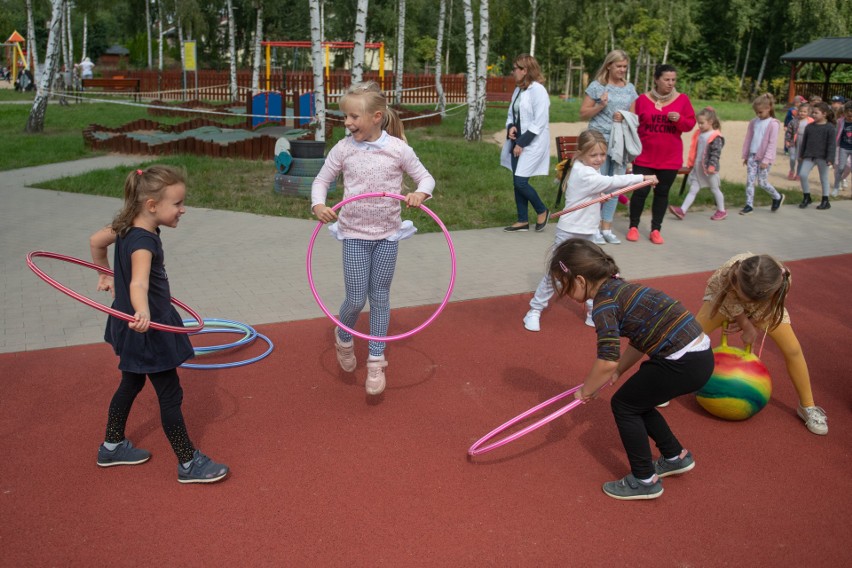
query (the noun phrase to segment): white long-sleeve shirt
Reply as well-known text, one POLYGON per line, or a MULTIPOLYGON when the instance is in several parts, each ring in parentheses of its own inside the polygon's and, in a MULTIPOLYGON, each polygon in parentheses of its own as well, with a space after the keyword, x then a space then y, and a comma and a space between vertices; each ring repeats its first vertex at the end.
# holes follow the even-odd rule
MULTIPOLYGON (((603 175, 596 169, 586 165, 579 160, 575 160, 569 176, 565 193, 565 210, 593 198, 598 197, 603 193, 608 193, 643 181, 643 175, 623 175, 607 176, 603 175)), ((600 203, 589 206, 561 216, 557 225, 558 229, 577 234, 593 234, 597 232, 601 220, 600 209, 600 203)))

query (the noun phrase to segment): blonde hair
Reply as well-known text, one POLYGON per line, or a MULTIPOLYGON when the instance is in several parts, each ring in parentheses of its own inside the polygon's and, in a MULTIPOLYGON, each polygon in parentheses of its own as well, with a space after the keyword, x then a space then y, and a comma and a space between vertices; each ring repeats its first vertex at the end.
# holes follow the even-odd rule
POLYGON ((613 63, 622 61, 626 61, 629 66, 630 59, 626 52, 619 49, 609 51, 593 79, 605 87, 609 81, 609 66, 613 63))
POLYGON ((710 123, 713 129, 720 130, 721 126, 716 111, 712 107, 708 106, 703 109, 696 114, 696 118, 702 117, 710 123))
POLYGON ((607 148, 607 141, 603 134, 595 130, 588 129, 580 133, 577 140, 577 152, 575 156, 576 159, 580 159, 589 152, 598 146, 602 146, 605 151, 607 148))
POLYGON ((747 298, 740 299, 766 306, 761 323, 765 323, 768 330, 775 329, 783 319, 786 296, 789 290, 791 275, 789 270, 768 254, 750 256, 733 264, 726 274, 724 290, 714 300, 711 311, 711 317, 717 315, 729 292, 734 291, 738 288, 747 298))
POLYGON ((138 169, 129 173, 125 181, 124 192, 124 204, 122 209, 116 216, 111 225, 112 230, 119 236, 124 236, 133 225, 134 220, 142 211, 145 202, 152 198, 155 202, 160 200, 166 187, 177 184, 185 184, 185 176, 183 171, 174 167, 162 165, 154 165, 144 170, 138 169))
POLYGON ((360 105, 364 112, 370 114, 379 111, 382 115, 382 129, 388 132, 388 134, 406 141, 403 124, 397 112, 389 106, 385 95, 377 83, 373 81, 352 84, 340 100, 339 105, 342 111, 354 105, 360 105))
POLYGON ((753 108, 756 112, 758 108, 764 107, 768 107, 770 111, 770 116, 775 118, 775 100, 772 94, 768 93, 763 93, 755 98, 752 104, 753 108))
POLYGON ((523 89, 525 89, 533 82, 544 83, 545 79, 542 73, 541 68, 534 56, 526 53, 517 56, 514 61, 514 64, 527 71, 522 81, 519 86, 523 89))

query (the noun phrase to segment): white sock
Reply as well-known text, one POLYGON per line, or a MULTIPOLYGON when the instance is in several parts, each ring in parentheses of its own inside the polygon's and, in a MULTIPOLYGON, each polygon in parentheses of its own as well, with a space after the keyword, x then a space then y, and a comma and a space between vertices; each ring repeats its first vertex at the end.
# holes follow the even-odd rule
POLYGON ((612 235, 612 233, 611 229, 604 229, 602 232, 603 235, 612 235))
POLYGON ((653 475, 649 478, 648 479, 644 479, 638 480, 644 484, 649 485, 651 485, 654 481, 654 479, 656 475, 657 474, 653 475))
POLYGON ((119 443, 111 443, 104 441, 103 446, 109 451, 113 451, 121 444, 119 443))
POLYGON ((368 357, 368 361, 382 361, 385 359, 383 355, 378 356, 370 355, 368 357))

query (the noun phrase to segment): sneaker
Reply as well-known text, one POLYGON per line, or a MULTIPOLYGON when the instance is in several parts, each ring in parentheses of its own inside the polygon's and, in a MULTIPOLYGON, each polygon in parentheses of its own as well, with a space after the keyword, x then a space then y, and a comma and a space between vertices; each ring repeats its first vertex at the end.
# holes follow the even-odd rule
POLYGON ((527 313, 523 319, 525 329, 534 332, 540 332, 540 319, 541 311, 537 309, 530 309, 527 313))
POLYGON ((654 230, 650 233, 649 237, 652 243, 657 245, 661 245, 665 242, 660 233, 659 230, 654 230))
POLYGON ((797 175, 799 174, 795 175, 794 180, 795 181, 800 181, 801 179, 799 175, 797 175))
POLYGON ((696 466, 691 452, 687 451, 687 454, 682 458, 672 461, 667 460, 665 457, 661 456, 654 464, 656 473, 660 478, 672 475, 678 475, 690 471, 696 466))
POLYGON ((594 329, 595 325, 591 313, 587 313, 586 315, 585 322, 584 322, 586 326, 593 327, 594 329))
POLYGON ((137 465, 148 461, 152 454, 146 450, 134 447, 128 439, 124 439, 114 450, 108 450, 103 444, 99 447, 98 452, 97 465, 101 467, 109 467, 119 465, 137 465))
POLYGON ((773 199, 772 202, 771 208, 771 212, 775 212, 778 210, 785 200, 786 195, 782 194, 778 194, 781 196, 777 199, 773 199))
POLYGON ((603 485, 603 491, 608 495, 616 499, 623 500, 654 499, 661 496, 663 492, 662 483, 658 480, 650 484, 646 484, 636 479, 632 474, 629 474, 621 480, 608 482, 603 485))
POLYGON ((335 327, 334 331, 335 347, 338 361, 342 369, 347 372, 351 372, 355 370, 357 363, 354 351, 354 341, 351 341, 349 345, 344 345, 341 341, 338 334, 339 330, 339 327, 335 327))
POLYGON ((664 408, 669 406, 670 402, 671 401, 666 401, 662 403, 655 406, 658 408, 664 408))
POLYGON ((637 227, 630 227, 630 228, 625 238, 629 241, 634 241, 632 242, 638 241, 639 237, 639 232, 637 227))
POLYGON ((796 178, 796 176, 795 171, 792 170, 788 173, 787 178, 789 180, 795 180, 796 178))
POLYGON ((821 407, 813 406, 805 408, 799 405, 797 409, 798 416, 805 422, 808 429, 813 433, 819 435, 825 435, 828 433, 827 418, 825 412, 821 407))
POLYGON ((840 188, 839 187, 835 187, 830 193, 831 197, 838 197, 839 195, 840 188))
POLYGON ((722 210, 717 210, 711 217, 710 219, 714 221, 718 220, 722 220, 726 218, 727 216, 727 212, 722 210))
POLYGON ((611 232, 607 232, 601 233, 606 242, 610 244, 621 244, 621 240, 613 233, 611 232))
POLYGON ((382 359, 383 360, 368 360, 367 365, 368 374, 365 385, 366 392, 370 395, 378 395, 382 393, 386 386, 385 368, 388 364, 386 360, 382 359))
POLYGON ((208 456, 196 449, 191 460, 189 467, 185 468, 182 464, 178 464, 178 479, 179 483, 212 483, 220 480, 227 476, 229 469, 226 465, 213 462, 208 456))
POLYGON ((601 233, 598 233, 592 238, 592 242, 598 245, 606 245, 607 241, 601 233))
POLYGON ((752 206, 748 205, 747 205, 738 213, 741 215, 747 215, 751 214, 754 210, 752 206))
POLYGON ((677 206, 671 205, 669 208, 670 212, 676 217, 682 221, 685 217, 685 213, 682 208, 677 206))

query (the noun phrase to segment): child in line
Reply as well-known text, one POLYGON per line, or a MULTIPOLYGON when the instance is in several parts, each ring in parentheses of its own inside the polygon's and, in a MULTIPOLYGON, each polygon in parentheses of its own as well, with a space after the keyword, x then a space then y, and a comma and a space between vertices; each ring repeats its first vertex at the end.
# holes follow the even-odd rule
MULTIPOLYGON (((565 194, 565 210, 592 198, 644 181, 658 181, 654 175, 602 175, 600 169, 607 159, 607 144, 603 134, 594 130, 587 130, 578 135, 577 152, 567 183, 565 194)), ((557 225, 554 247, 571 238, 578 238, 591 241, 599 229, 601 218, 601 207, 593 205, 561 216, 557 225)), ((530 309, 524 317, 524 326, 528 331, 540 332, 540 313, 547 307, 554 292, 549 274, 546 274, 541 280, 530 303, 530 309)), ((594 326, 591 317, 591 299, 587 305, 586 325, 594 326)))
POLYGON ((842 184, 849 175, 852 168, 852 101, 847 101, 843 107, 843 113, 837 124, 837 128, 835 170, 835 181, 832 196, 838 196, 842 184))
POLYGON ((789 156, 790 171, 788 172, 787 179, 793 181, 799 179, 797 174, 799 167, 798 153, 800 138, 800 129, 802 134, 805 127, 814 120, 810 116, 810 104, 806 102, 800 105, 795 116, 789 122, 785 128, 785 147, 788 152, 789 156))
POLYGON ((753 345, 759 329, 764 330, 775 342, 784 355, 788 373, 800 400, 797 413, 805 422, 808 429, 815 434, 824 435, 828 432, 826 413, 821 407, 815 406, 808 369, 800 344, 793 330, 785 304, 791 281, 790 271, 769 255, 755 255, 751 253, 744 253, 732 257, 711 276, 707 283, 702 306, 696 316, 705 333, 709 334, 728 322, 727 333, 742 330, 743 344, 753 345))
POLYGON ((794 180, 799 182, 800 178, 799 172, 801 168, 802 158, 801 154, 804 131, 814 120, 812 116, 812 112, 813 104, 816 104, 817 101, 813 103, 808 103, 806 109, 800 109, 799 116, 799 121, 796 133, 796 146, 797 162, 794 180))
POLYGON ((741 216, 753 213, 754 188, 755 182, 772 196, 771 212, 777 212, 786 197, 777 191, 768 180, 768 172, 775 159, 777 140, 780 123, 775 117, 774 108, 774 97, 767 93, 758 96, 753 102, 753 109, 756 115, 749 123, 742 151, 743 165, 747 166, 746 199, 746 205, 740 212, 741 216))
MULTIPOLYGON (((352 85, 340 101, 340 108, 345 114, 344 125, 350 133, 332 148, 312 186, 312 211, 323 224, 338 220, 336 231, 343 244, 343 269, 346 295, 339 312, 340 322, 353 329, 368 298, 370 303, 370 336, 386 337, 390 318, 390 288, 396 264, 399 240, 413 234, 402 229, 400 200, 388 198, 378 198, 355 201, 342 209, 339 216, 325 204, 328 188, 340 173, 344 173, 344 198, 363 193, 382 192, 401 194, 404 174, 408 174, 417 185, 416 191, 407 194, 404 199, 408 207, 417 207, 432 194, 436 182, 405 141, 401 122, 376 83, 371 81, 352 85)), ((369 395, 380 395, 386 387, 385 368, 387 364, 384 354, 386 343, 370 340, 365 389, 369 395)), ((339 364, 344 371, 353 372, 357 366, 352 335, 337 327, 334 331, 334 343, 339 364)))
POLYGON ((805 130, 802 142, 802 148, 800 156, 802 160, 799 173, 804 198, 798 207, 805 209, 812 201, 810 193, 808 176, 815 165, 818 169, 822 190, 821 202, 815 209, 824 210, 831 208, 829 200, 829 191, 830 183, 828 170, 835 157, 835 149, 836 133, 833 113, 827 103, 821 102, 814 104, 811 112, 814 120, 805 130))
POLYGON ((687 472, 694 468, 695 462, 691 452, 683 448, 656 406, 676 397, 697 391, 705 385, 713 372, 714 362, 709 340, 692 314, 679 302, 660 291, 623 280, 613 259, 595 244, 581 239, 569 239, 557 247, 550 262, 549 273, 560 297, 567 297, 581 303, 593 298, 594 304, 593 318, 597 334, 597 357, 582 386, 574 397, 588 402, 608 381, 611 385, 647 355, 637 370, 612 397, 611 406, 617 427, 630 464, 631 472, 621 480, 604 483, 603 489, 606 494, 620 500, 655 499, 664 493, 660 478, 687 472), (652 458, 649 436, 662 454, 655 462, 652 458), (629 343, 621 353, 620 337, 628 338, 629 343))
POLYGON ((193 347, 186 335, 149 329, 151 321, 181 327, 182 318, 172 305, 159 226, 177 227, 180 218, 186 211, 184 203, 186 192, 184 176, 179 170, 166 166, 152 166, 144 170, 135 170, 126 177, 124 206, 111 224, 91 236, 90 245, 93 262, 109 269, 108 247, 114 243, 114 277, 100 274, 97 290, 113 292, 114 300, 112 307, 135 318, 131 323, 109 316, 104 339, 112 345, 119 358, 121 381, 110 403, 104 443, 99 447, 97 463, 102 467, 142 464, 152 456, 148 451, 134 447, 125 436, 125 427, 134 400, 145 385, 146 374, 157 394, 163 429, 178 459, 178 482, 183 483, 209 483, 221 480, 228 474, 228 466, 214 462, 194 446, 188 435, 181 409, 183 397, 177 367, 194 355, 193 347))
POLYGON ((724 220, 727 215, 724 202, 724 196, 721 191, 719 173, 721 151, 725 141, 721 134, 720 123, 715 111, 712 107, 707 107, 696 114, 698 128, 693 135, 688 158, 688 167, 692 169, 688 177, 689 191, 680 207, 672 205, 668 209, 682 221, 700 189, 704 187, 709 187, 714 197, 716 204, 716 212, 711 216, 711 220, 724 220))

